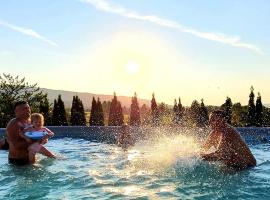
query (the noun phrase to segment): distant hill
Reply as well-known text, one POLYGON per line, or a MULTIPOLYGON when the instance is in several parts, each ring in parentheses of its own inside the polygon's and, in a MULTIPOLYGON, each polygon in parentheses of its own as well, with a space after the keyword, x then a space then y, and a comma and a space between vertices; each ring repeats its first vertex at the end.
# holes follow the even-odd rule
MULTIPOLYGON (((65 106, 66 108, 70 108, 72 103, 72 100, 74 95, 78 95, 79 97, 82 101, 86 110, 91 108, 92 100, 93 96, 94 97, 97 99, 99 97, 101 101, 101 102, 106 101, 111 101, 113 97, 113 95, 96 94, 90 93, 76 92, 72 91, 56 90, 51 89, 41 88, 41 90, 48 94, 48 98, 51 104, 56 98, 57 98, 59 94, 61 95, 63 102, 64 100, 65 106)), ((131 101, 131 97, 123 96, 117 96, 119 102, 120 100, 121 104, 121 105, 127 107, 127 108, 130 107, 131 101)), ((139 104, 141 107, 144 103, 145 104, 148 106, 150 106, 150 100, 143 99, 139 99, 138 97, 139 104)))

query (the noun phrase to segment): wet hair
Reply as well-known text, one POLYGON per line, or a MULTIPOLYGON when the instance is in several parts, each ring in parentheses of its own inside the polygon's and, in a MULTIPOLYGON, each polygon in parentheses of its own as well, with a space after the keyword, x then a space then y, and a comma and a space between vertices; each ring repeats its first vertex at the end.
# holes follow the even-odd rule
POLYGON ((222 110, 215 110, 210 114, 213 115, 214 115, 224 119, 226 118, 226 115, 224 111, 222 110))
POLYGON ((33 113, 31 116, 31 122, 33 122, 35 120, 41 120, 43 126, 44 122, 44 118, 42 114, 38 113, 33 113))
POLYGON ((17 106, 28 104, 28 102, 26 101, 17 101, 14 105, 14 110, 15 110, 17 106))

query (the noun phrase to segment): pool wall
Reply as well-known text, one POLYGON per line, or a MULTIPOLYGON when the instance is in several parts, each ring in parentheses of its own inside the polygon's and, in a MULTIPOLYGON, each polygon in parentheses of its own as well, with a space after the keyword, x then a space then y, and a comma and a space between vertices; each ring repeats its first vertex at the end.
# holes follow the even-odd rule
MULTIPOLYGON (((118 133, 120 133, 122 127, 118 126, 93 126, 89 127, 85 126, 46 126, 55 133, 54 139, 67 137, 72 138, 82 139, 100 142, 115 143, 117 138, 118 133)), ((139 137, 143 135, 142 130, 141 128, 135 127, 130 127, 130 132, 134 134, 132 134, 134 139, 139 137)), ((6 132, 5 128, 0 128, 0 138, 2 138, 6 136, 6 132)))
MULTIPOLYGON (((117 138, 118 133, 121 131, 121 127, 117 126, 89 126, 91 127, 83 126, 49 126, 47 127, 55 133, 54 139, 60 138, 67 137, 79 139, 84 139, 92 141, 101 142, 111 143, 115 143, 117 138)), ((236 128, 240 133, 243 138, 249 143, 270 141, 270 127, 248 127, 242 128, 236 128)), ((149 127, 129 127, 133 139, 136 140, 145 138, 149 133, 150 135, 153 128, 149 127)), ((6 132, 5 128, 0 128, 0 138, 6 137, 6 132)), ((179 128, 174 129, 179 131, 179 128)), ((175 132, 172 129, 171 132, 175 132)))

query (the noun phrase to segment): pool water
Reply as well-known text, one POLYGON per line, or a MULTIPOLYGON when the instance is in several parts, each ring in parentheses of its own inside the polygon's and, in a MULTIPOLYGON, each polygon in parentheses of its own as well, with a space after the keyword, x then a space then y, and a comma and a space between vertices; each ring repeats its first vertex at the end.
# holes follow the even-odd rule
POLYGON ((197 142, 191 138, 183 136, 179 136, 171 138, 165 137, 155 141, 140 143, 130 149, 124 150, 116 145, 92 142, 81 139, 73 139, 67 138, 52 140, 45 146, 49 149, 56 153, 60 158, 56 160, 50 159, 40 156, 38 163, 33 166, 27 166, 17 167, 7 164, 7 151, 0 151, 0 195, 1 199, 85 199, 208 199, 270 199, 270 148, 270 144, 261 144, 251 145, 250 147, 256 158, 258 165, 252 169, 240 172, 227 171, 221 164, 202 161, 198 155, 199 146, 197 142))

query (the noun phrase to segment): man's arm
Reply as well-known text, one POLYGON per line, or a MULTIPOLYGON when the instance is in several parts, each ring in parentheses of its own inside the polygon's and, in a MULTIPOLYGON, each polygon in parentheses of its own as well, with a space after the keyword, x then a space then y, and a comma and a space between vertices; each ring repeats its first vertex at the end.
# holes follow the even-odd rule
POLYGON ((24 132, 23 131, 19 131, 19 136, 25 140, 26 142, 30 144, 33 143, 31 139, 25 136, 24 132))
POLYGON ((19 135, 20 127, 16 122, 17 121, 13 120, 7 125, 6 131, 7 129, 7 138, 8 142, 14 146, 18 149, 23 148, 27 148, 29 145, 29 143, 19 135))
POLYGON ((221 138, 217 141, 216 140, 217 146, 217 150, 215 152, 206 154, 201 154, 202 158, 209 161, 215 161, 222 160, 225 156, 226 158, 227 149, 229 148, 226 144, 226 139, 223 134, 222 136, 221 134, 221 138))
POLYGON ((217 151, 212 153, 206 154, 201 154, 201 156, 204 160, 211 161, 216 161, 220 160, 220 153, 217 151))
POLYGON ((206 140, 202 146, 201 148, 205 151, 207 151, 213 146, 217 143, 219 142, 215 140, 217 139, 215 132, 213 130, 208 136, 206 140))

